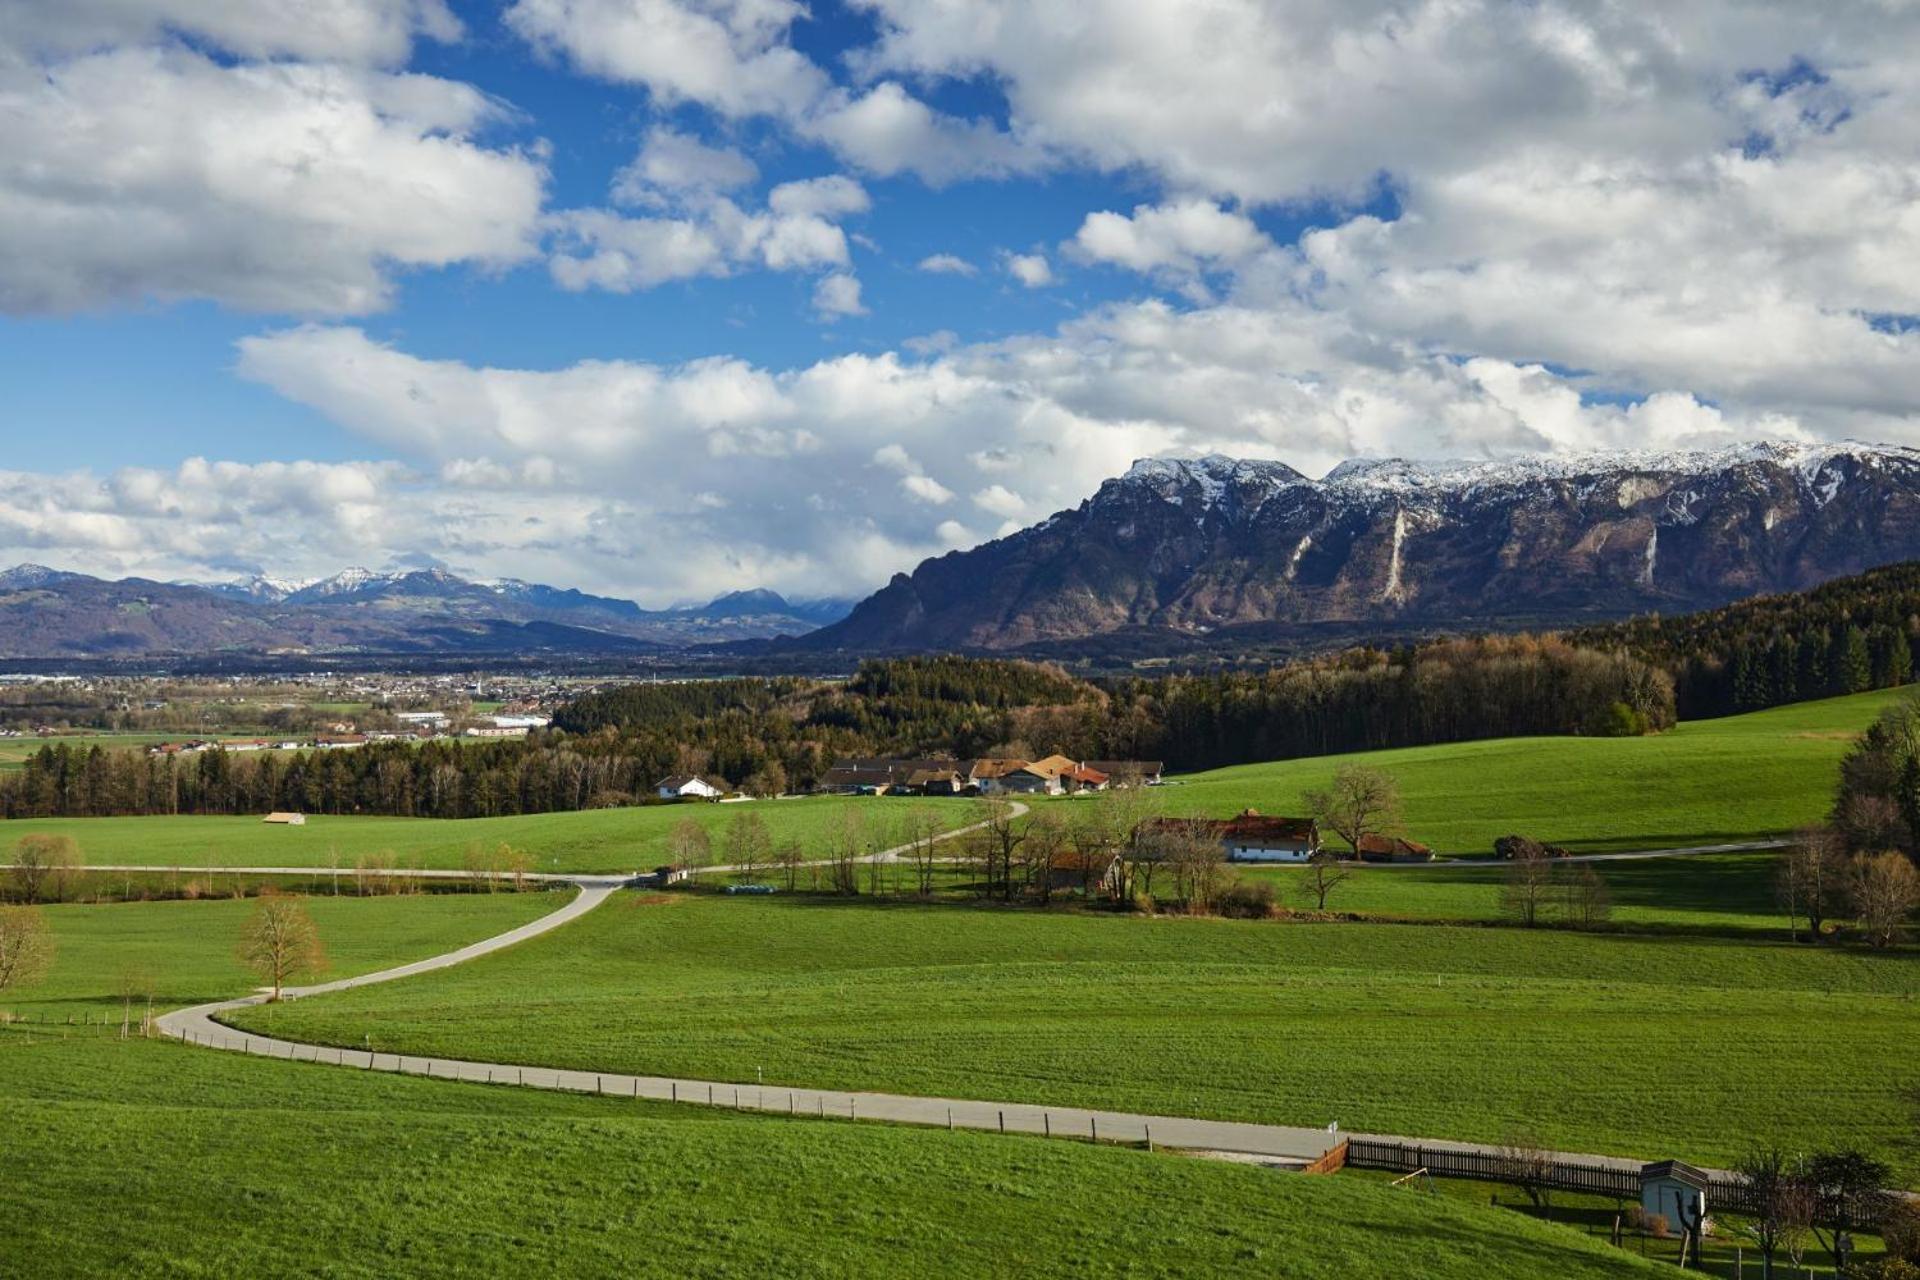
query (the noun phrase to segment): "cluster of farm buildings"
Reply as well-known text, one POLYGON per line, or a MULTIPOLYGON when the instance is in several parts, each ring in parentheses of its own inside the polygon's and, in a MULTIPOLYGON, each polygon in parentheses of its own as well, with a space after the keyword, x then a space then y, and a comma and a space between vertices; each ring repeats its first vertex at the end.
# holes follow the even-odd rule
MULTIPOLYGON (((1161 785, 1164 766, 1160 761, 1075 761, 1058 754, 1035 760, 983 758, 969 761, 941 758, 853 758, 839 760, 820 777, 815 792, 842 795, 971 796, 1018 795, 1052 796, 1082 794, 1117 787, 1161 785)), ((1228 860, 1237 862, 1296 863, 1310 861, 1322 848, 1320 827, 1314 818, 1267 815, 1248 809, 1227 819, 1155 818, 1143 822, 1135 838, 1166 829, 1218 839, 1228 860)), ((1362 860, 1380 862, 1427 861, 1433 856, 1430 848, 1413 840, 1370 834, 1361 838, 1356 854, 1362 860)), ((684 773, 659 780, 655 792, 663 799, 720 799, 729 793, 724 780, 684 773)))

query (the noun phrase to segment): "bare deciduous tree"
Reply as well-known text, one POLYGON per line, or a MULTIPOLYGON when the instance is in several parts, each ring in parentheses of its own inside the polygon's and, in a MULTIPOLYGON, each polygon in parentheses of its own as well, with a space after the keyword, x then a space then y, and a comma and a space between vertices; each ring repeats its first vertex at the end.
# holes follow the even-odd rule
POLYGON ((1201 821, 1177 821, 1158 825, 1164 861, 1174 875, 1176 893, 1190 911, 1203 914, 1210 911, 1221 883, 1225 866, 1225 848, 1215 829, 1201 821))
POLYGON ((299 899, 266 889, 261 895, 255 910, 244 928, 238 950, 240 961, 271 987, 271 1000, 280 1000, 284 985, 291 979, 321 973, 327 964, 318 931, 299 899))
POLYGON ((924 897, 933 893, 937 860, 938 839, 942 831, 942 823, 938 814, 930 810, 917 810, 910 816, 907 841, 916 873, 918 893, 924 897))
POLYGON ((1070 848, 1069 832, 1057 811, 1048 809, 1030 820, 1020 851, 1019 862, 1022 874, 1022 890, 1038 899, 1043 906, 1051 902, 1055 870, 1061 858, 1070 848))
POLYGON ((1592 929, 1607 922, 1611 914, 1611 895, 1606 882, 1590 864, 1582 863, 1560 878, 1561 909, 1563 920, 1579 929, 1592 929))
POLYGON ((1306 866, 1300 873, 1299 882, 1303 891, 1314 898, 1316 910, 1324 911, 1330 894, 1338 885, 1350 877, 1351 872, 1331 850, 1320 849, 1310 857, 1306 866))
POLYGON ((686 817, 679 822, 668 832, 667 849, 669 865, 677 869, 690 870, 704 865, 711 860, 711 839, 705 827, 694 818, 686 817))
POLYGON ((1783 1249, 1797 1253, 1796 1241, 1810 1231, 1816 1208, 1816 1197, 1798 1162, 1779 1147, 1755 1147, 1736 1164, 1735 1170, 1747 1194, 1748 1216, 1739 1228, 1761 1251, 1763 1277, 1772 1277, 1775 1258, 1783 1249))
POLYGON ((1509 918, 1525 927, 1534 927, 1540 922, 1549 901, 1553 880, 1553 864, 1541 846, 1528 841, 1528 846, 1517 849, 1507 872, 1501 895, 1502 912, 1509 918))
POLYGON ((858 895, 857 866, 866 844, 865 818, 859 810, 848 806, 841 811, 828 833, 828 845, 831 887, 835 893, 849 896, 858 895))
POLYGON ((28 905, 37 904, 45 895, 57 898, 64 896, 66 880, 83 867, 79 845, 71 836, 41 833, 22 836, 15 845, 11 874, 16 890, 28 905))
POLYGON ((1357 854, 1360 840, 1368 836, 1389 834, 1399 828, 1400 802, 1398 787, 1392 778, 1379 770, 1359 765, 1346 765, 1337 770, 1329 788, 1309 790, 1303 798, 1309 811, 1321 825, 1334 832, 1357 854))
POLYGON ((799 869, 805 859, 801 844, 795 840, 788 840, 779 844, 774 853, 774 860, 783 872, 786 890, 790 893, 796 889, 799 869))
POLYGON ((1781 904, 1789 913, 1791 933, 1796 933, 1798 920, 1805 917, 1811 941, 1820 942, 1824 925, 1837 908, 1843 889, 1846 867, 1845 842, 1838 832, 1823 826, 1809 826, 1798 831, 1794 842, 1783 855, 1776 874, 1776 889, 1781 904))
POLYGON ((1013 806, 1003 801, 995 799, 984 801, 985 811, 971 837, 976 859, 983 864, 985 895, 991 897, 997 890, 1004 900, 1010 900, 1013 892, 1013 867, 1026 837, 1026 829, 1018 822, 1013 806))
POLYGON ((1522 1188, 1535 1208, 1546 1211, 1551 1209, 1551 1176, 1554 1162, 1552 1154, 1538 1138, 1528 1133, 1515 1133, 1498 1149, 1497 1158, 1502 1179, 1522 1188))
POLYGON ((771 836, 764 820, 759 814, 750 811, 738 814, 730 824, 726 837, 726 856, 743 883, 753 883, 771 855, 772 849, 771 836))
POLYGON ((1906 856, 1892 851, 1871 855, 1858 855, 1851 861, 1848 891, 1850 901, 1863 933, 1873 947, 1888 947, 1897 944, 1904 936, 1909 918, 1920 904, 1920 873, 1906 856))
POLYGON ((51 966, 56 944, 42 914, 36 906, 0 906, 0 992, 29 985, 39 980, 51 966))

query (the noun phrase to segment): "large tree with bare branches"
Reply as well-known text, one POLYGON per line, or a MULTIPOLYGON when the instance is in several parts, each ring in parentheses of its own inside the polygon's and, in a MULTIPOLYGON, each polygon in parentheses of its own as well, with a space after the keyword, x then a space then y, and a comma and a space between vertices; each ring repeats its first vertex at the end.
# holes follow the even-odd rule
POLYGON ((1370 835, 1385 835, 1397 830, 1400 824, 1400 799, 1398 785, 1390 776, 1376 769, 1358 765, 1346 765, 1337 770, 1330 786, 1308 791, 1303 798, 1309 811, 1322 826, 1335 833, 1357 854, 1360 841, 1370 835))
POLYGON ((317 974, 326 968, 325 952, 314 923, 298 898, 265 890, 243 930, 238 950, 240 961, 271 987, 271 1000, 280 1000, 284 985, 295 978, 317 974))

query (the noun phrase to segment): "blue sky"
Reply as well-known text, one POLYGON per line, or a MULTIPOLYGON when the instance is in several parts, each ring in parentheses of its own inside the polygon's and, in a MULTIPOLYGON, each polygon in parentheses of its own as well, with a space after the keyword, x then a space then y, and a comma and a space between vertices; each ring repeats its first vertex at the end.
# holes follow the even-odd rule
POLYGON ((322 15, 293 0, 233 8, 189 0, 0 1, 0 382, 0 556, 112 574, 316 576, 350 563, 438 562, 474 575, 515 574, 668 602, 766 584, 803 596, 860 593, 923 557, 999 535, 1080 500, 1139 455, 1213 450, 1282 459, 1315 474, 1350 456, 1487 457, 1619 448, 1713 448, 1760 437, 1913 441, 1920 298, 1915 20, 1871 6, 1593 4, 1139 0, 1038 7, 1005 0, 488 0, 344 0, 322 15))

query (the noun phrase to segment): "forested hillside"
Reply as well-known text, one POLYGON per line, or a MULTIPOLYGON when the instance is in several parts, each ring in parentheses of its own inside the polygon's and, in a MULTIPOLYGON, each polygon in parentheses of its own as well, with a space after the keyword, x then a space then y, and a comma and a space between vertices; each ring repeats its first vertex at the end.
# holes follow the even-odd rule
POLYGON ((1623 648, 1667 669, 1673 675, 1680 717, 1696 719, 1906 684, 1913 679, 1913 645, 1920 640, 1920 561, 1879 568, 1804 592, 1758 597, 1713 610, 1668 618, 1653 615, 1571 633, 1575 645, 1605 649, 1623 648))

